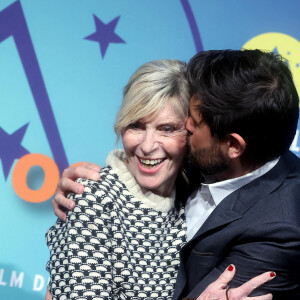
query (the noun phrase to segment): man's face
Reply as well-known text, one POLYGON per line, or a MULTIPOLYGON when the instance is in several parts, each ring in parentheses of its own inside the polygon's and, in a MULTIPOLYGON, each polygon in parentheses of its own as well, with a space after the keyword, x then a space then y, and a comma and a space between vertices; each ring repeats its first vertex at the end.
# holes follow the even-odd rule
POLYGON ((227 149, 226 142, 222 142, 215 136, 211 136, 211 131, 208 125, 203 119, 201 115, 201 109, 198 108, 201 107, 201 102, 200 98, 196 94, 191 98, 190 105, 190 116, 187 121, 186 125, 186 129, 190 132, 188 139, 188 143, 190 148, 190 152, 192 157, 192 161, 195 161, 199 166, 201 170, 204 175, 215 175, 226 170, 229 166, 230 160, 227 153, 227 149))

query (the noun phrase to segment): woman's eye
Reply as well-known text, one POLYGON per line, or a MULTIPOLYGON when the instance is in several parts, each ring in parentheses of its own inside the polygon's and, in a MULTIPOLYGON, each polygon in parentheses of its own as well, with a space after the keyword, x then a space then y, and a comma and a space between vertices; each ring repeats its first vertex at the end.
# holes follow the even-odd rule
POLYGON ((167 133, 171 133, 175 131, 175 127, 171 125, 164 125, 166 126, 162 126, 162 131, 167 133))
POLYGON ((130 129, 143 129, 143 124, 140 123, 140 122, 136 122, 131 124, 127 127, 130 129))

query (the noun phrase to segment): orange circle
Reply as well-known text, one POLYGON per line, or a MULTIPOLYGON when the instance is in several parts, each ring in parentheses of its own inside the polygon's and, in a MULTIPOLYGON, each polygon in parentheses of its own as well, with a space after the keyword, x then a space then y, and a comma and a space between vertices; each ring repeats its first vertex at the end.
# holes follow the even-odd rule
POLYGON ((56 189, 59 178, 59 171, 57 166, 55 162, 49 157, 45 155, 35 153, 37 154, 28 154, 19 159, 15 166, 13 170, 12 177, 12 184, 15 191, 18 196, 24 200, 29 202, 36 203, 42 202, 48 200, 54 193, 56 189), (44 182, 41 188, 37 190, 33 190, 28 187, 27 182, 27 176, 29 169, 34 166, 40 166, 44 171, 45 176, 44 178, 44 182))

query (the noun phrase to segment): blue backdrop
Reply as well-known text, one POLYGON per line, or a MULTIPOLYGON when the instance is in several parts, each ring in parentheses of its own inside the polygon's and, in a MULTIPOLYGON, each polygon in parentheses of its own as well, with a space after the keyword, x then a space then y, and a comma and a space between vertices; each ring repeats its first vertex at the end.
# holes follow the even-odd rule
MULTIPOLYGON (((116 145, 113 129, 114 118, 122 97, 122 88, 136 68, 145 62, 161 58, 187 60, 200 50, 223 49, 258 48, 278 52, 288 59, 298 91, 300 91, 300 2, 292 0, 255 0, 249 1, 223 0, 80 0, 22 1, 0 0, 0 157, 1 161, 0 172, 0 299, 43 299, 45 293, 48 277, 44 267, 49 256, 44 239, 44 233, 56 219, 52 212, 51 198, 57 181, 58 171, 78 161, 90 161, 102 165, 108 153, 116 145)), ((290 150, 300 156, 298 130, 290 150)))

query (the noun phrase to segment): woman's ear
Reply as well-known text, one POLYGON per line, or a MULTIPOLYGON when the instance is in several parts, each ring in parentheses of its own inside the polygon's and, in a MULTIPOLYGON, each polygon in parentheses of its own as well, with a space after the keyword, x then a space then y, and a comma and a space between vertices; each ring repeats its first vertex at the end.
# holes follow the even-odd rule
POLYGON ((246 142, 239 134, 235 133, 230 133, 228 139, 228 157, 232 159, 240 157, 244 152, 246 148, 246 142))

